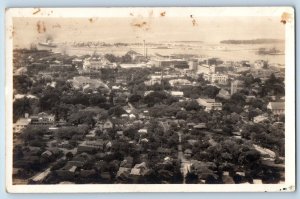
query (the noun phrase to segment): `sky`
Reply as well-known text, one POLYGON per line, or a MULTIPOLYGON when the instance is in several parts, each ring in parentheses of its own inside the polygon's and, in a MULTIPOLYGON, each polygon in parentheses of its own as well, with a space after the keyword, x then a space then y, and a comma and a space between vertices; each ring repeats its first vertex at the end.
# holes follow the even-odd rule
POLYGON ((13 39, 15 47, 29 47, 32 42, 36 42, 45 41, 47 37, 51 36, 54 42, 95 41, 111 43, 122 42, 128 43, 135 42, 142 42, 144 39, 149 42, 191 41, 218 42, 222 40, 233 39, 252 39, 263 38, 284 39, 284 26, 280 21, 280 17, 203 17, 199 18, 183 17, 169 17, 125 17, 119 18, 115 17, 105 18, 53 18, 55 17, 34 18, 26 17, 13 19, 14 36, 13 39))

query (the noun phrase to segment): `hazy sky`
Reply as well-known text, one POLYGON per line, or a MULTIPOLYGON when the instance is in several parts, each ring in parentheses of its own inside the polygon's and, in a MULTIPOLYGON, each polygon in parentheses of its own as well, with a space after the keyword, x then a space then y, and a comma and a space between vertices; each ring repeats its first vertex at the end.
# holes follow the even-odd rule
POLYGON ((193 25, 193 19, 189 17, 182 18, 168 17, 134 17, 124 17, 122 18, 94 18, 91 20, 88 18, 14 18, 14 46, 21 47, 28 47, 33 42, 44 41, 46 37, 51 36, 55 42, 89 41, 112 42, 142 42, 144 38, 148 42, 171 41, 192 41, 217 42, 228 39, 246 39, 267 38, 284 39, 284 26, 280 21, 280 17, 210 17, 194 18, 195 25, 193 25), (37 23, 40 27, 39 31, 37 23))

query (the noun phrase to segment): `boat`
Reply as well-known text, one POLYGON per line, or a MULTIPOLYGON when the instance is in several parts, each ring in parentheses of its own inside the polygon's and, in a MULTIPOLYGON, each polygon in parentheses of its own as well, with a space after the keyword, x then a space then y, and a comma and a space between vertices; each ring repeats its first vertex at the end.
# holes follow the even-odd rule
POLYGON ((51 41, 53 40, 47 40, 44 42, 39 42, 38 44, 41 46, 53 48, 57 47, 58 46, 51 41))
POLYGON ((284 52, 279 50, 275 48, 268 49, 264 48, 259 48, 259 51, 258 49, 257 54, 262 55, 284 55, 284 52))

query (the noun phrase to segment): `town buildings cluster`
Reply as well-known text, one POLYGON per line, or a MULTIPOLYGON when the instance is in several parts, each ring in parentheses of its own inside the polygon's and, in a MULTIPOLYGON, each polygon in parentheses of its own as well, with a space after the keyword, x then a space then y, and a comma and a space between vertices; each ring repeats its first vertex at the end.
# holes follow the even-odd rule
POLYGON ((164 56, 160 55, 146 56, 131 50, 121 57, 110 54, 101 55, 69 56, 45 50, 27 49, 15 49, 14 54, 14 102, 13 107, 14 125, 13 178, 15 184, 119 183, 273 183, 284 181, 284 106, 285 89, 284 84, 284 70, 270 64, 262 59, 252 63, 246 60, 236 62, 213 58, 179 55, 164 56))

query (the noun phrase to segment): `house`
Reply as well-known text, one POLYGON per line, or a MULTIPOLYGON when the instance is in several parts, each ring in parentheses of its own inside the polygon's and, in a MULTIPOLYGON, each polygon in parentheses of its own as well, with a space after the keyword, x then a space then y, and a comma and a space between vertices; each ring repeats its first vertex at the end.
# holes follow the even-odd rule
POLYGON ((135 122, 134 120, 132 124, 138 126, 142 126, 143 125, 143 121, 139 120, 135 120, 135 122))
POLYGON ((97 151, 102 150, 103 150, 104 142, 102 139, 97 139, 99 140, 86 140, 81 143, 78 147, 78 152, 91 152, 97 150, 97 151))
POLYGON ((120 137, 124 136, 123 135, 123 131, 117 131, 116 134, 120 137))
POLYGON ((255 123, 260 123, 268 120, 268 117, 263 115, 259 115, 255 117, 254 116, 253 121, 255 123))
POLYGON ((147 143, 150 141, 146 138, 144 138, 140 140, 140 142, 147 143))
POLYGON ((31 122, 31 119, 27 118, 19 118, 21 119, 17 120, 17 122, 13 124, 13 133, 18 133, 22 132, 22 130, 26 128, 31 122))
POLYGON ((253 144, 253 145, 255 149, 256 150, 264 157, 269 157, 273 159, 276 157, 276 153, 269 149, 265 148, 262 147, 255 144, 253 144))
POLYGON ((31 121, 30 124, 33 125, 54 125, 55 121, 55 115, 44 113, 46 112, 42 112, 36 115, 34 115, 30 117, 31 121))
POLYGON ((224 171, 222 176, 222 180, 224 184, 235 184, 235 182, 231 176, 230 176, 228 171, 224 171))
POLYGON ((194 129, 206 129, 207 128, 206 123, 198 123, 198 124, 193 126, 194 129))
POLYGON ((96 130, 93 130, 89 131, 89 132, 85 137, 89 140, 94 140, 96 137, 96 130))
POLYGON ((116 178, 122 180, 126 180, 128 178, 131 171, 131 169, 129 168, 123 167, 119 167, 119 169, 117 173, 116 178))
POLYGON ((273 112, 273 114, 277 115, 281 115, 284 114, 285 110, 285 103, 283 102, 269 102, 269 105, 268 103, 267 108, 273 112))
POLYGON ((111 63, 109 60, 102 56, 98 56, 94 55, 85 59, 84 58, 83 65, 83 70, 87 71, 91 71, 96 70, 96 71, 104 68, 115 68, 118 66, 114 63, 111 63))
POLYGON ((132 50, 129 51, 125 54, 128 55, 131 57, 132 61, 145 60, 145 56, 143 56, 143 55, 132 50))
POLYGON ((133 176, 139 176, 144 175, 147 170, 147 167, 145 162, 141 162, 143 163, 137 164, 135 165, 134 168, 131 169, 130 175, 133 176))
POLYGON ((82 90, 90 89, 94 90, 101 87, 101 88, 105 88, 105 89, 109 90, 109 87, 104 83, 101 80, 97 79, 91 79, 90 77, 82 76, 76 76, 75 78, 74 76, 72 80, 68 80, 72 83, 72 86, 76 89, 84 89, 82 90))
POLYGON ((162 78, 162 75, 152 75, 148 77, 151 79, 144 81, 145 86, 146 85, 147 86, 151 86, 155 84, 161 84, 163 76, 162 78))
POLYGON ((15 70, 14 71, 14 75, 17 75, 15 76, 19 75, 23 75, 27 73, 27 68, 25 67, 21 67, 15 70))
POLYGON ((53 154, 51 151, 47 150, 41 154, 41 157, 49 159, 50 158, 54 155, 53 154))
POLYGON ((183 97, 184 95, 185 94, 181 91, 171 91, 171 93, 170 94, 175 97, 183 97))
POLYGON ((77 169, 77 167, 72 165, 67 164, 66 166, 60 169, 55 171, 55 172, 57 175, 59 177, 63 179, 72 179, 75 175, 75 173, 77 169))
POLYGON ((133 114, 129 114, 129 118, 132 119, 136 119, 136 116, 133 114))
POLYGON ((263 184, 261 179, 253 179, 253 184, 263 184))
POLYGON ((177 86, 192 85, 192 82, 186 79, 171 79, 173 80, 169 80, 169 82, 172 87, 177 86))
POLYGON ((194 139, 190 139, 186 141, 188 142, 187 143, 193 146, 194 145, 195 145, 198 141, 194 139))
POLYGON ((129 117, 129 115, 127 114, 123 114, 122 113, 121 118, 125 118, 124 119, 129 117))
POLYGON ((48 168, 44 171, 39 173, 31 178, 30 181, 34 183, 40 183, 51 173, 50 168, 48 168))
POLYGON ((25 97, 29 99, 38 99, 38 97, 34 95, 29 94, 23 95, 25 94, 16 94, 15 96, 14 94, 14 99, 12 100, 16 101, 14 100, 25 98, 25 97))
POLYGON ((222 88, 221 90, 220 88, 219 94, 218 92, 217 97, 228 100, 229 98, 230 100, 230 93, 226 90, 222 88))
POLYGON ((106 120, 104 124, 103 123, 103 128, 106 129, 112 129, 113 127, 113 122, 112 124, 111 120, 106 120))
POLYGON ((255 99, 256 99, 256 97, 252 95, 247 95, 249 96, 246 96, 245 102, 248 103, 255 99))
POLYGON ((147 129, 139 129, 138 132, 140 134, 147 134, 148 133, 147 129))
POLYGON ((214 101, 216 100, 214 99, 209 99, 199 98, 195 101, 197 101, 199 105, 205 107, 205 111, 218 110, 222 110, 222 103, 214 101))
POLYGON ((120 164, 120 167, 131 168, 132 168, 133 160, 133 158, 129 156, 125 158, 124 159, 120 164))

